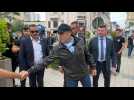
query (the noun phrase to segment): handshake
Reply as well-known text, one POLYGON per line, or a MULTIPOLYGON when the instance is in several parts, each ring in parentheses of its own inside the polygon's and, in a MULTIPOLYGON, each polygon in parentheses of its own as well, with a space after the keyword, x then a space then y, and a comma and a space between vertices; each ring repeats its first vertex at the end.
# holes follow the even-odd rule
POLYGON ((20 81, 21 80, 25 80, 29 75, 30 74, 26 71, 22 71, 18 74, 19 76, 20 81))

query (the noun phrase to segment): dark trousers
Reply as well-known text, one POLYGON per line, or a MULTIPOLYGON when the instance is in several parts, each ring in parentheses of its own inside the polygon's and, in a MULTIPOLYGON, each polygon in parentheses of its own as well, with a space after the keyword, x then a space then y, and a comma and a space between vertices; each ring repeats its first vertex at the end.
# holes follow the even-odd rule
MULTIPOLYGON (((16 62, 12 60, 12 71, 15 72, 18 66, 17 62, 16 62)), ((15 83, 15 79, 13 79, 13 86, 15 87, 16 86, 15 83)))
POLYGON ((104 87, 110 87, 110 80, 111 74, 110 70, 107 70, 106 66, 107 68, 106 63, 107 62, 97 62, 96 68, 97 72, 97 75, 93 77, 93 85, 94 87, 98 87, 98 82, 101 71, 102 71, 104 79, 104 87))
POLYGON ((79 80, 73 80, 69 79, 68 81, 68 79, 64 80, 64 87, 78 87, 78 82, 80 81, 83 87, 91 87, 91 80, 89 75, 87 75, 85 76, 79 80))
POLYGON ((26 87, 26 79, 22 81, 20 81, 21 85, 21 87, 26 87))
MULTIPOLYGON (((44 69, 39 71, 38 71, 34 73, 32 73, 29 75, 29 79, 30 87, 43 87, 44 85, 43 81, 44 77, 44 69)), ((39 65, 42 66, 44 65, 39 65)), ((36 67, 38 67, 37 65, 36 67)))
MULTIPOLYGON (((12 64, 12 71, 15 72, 17 67, 19 66, 17 65, 12 64)), ((13 79, 13 85, 15 88, 15 79, 13 79)))
POLYGON ((117 67, 116 72, 120 72, 121 60, 121 55, 123 54, 116 54, 117 58, 117 67))
POLYGON ((128 47, 128 57, 130 57, 134 46, 132 45, 128 47))

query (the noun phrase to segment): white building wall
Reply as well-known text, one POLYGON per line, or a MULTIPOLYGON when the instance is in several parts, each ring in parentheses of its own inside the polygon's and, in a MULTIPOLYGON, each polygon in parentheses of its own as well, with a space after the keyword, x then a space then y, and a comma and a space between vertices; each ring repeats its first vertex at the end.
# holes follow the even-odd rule
MULTIPOLYGON (((72 23, 70 22, 77 21, 77 16, 86 16, 86 27, 87 31, 92 31, 94 30, 92 26, 92 22, 94 18, 95 19, 97 16, 101 16, 104 20, 105 23, 109 25, 110 25, 110 18, 109 18, 106 16, 101 12, 44 12, 46 16, 45 17, 44 19, 46 27, 48 28, 48 21, 50 21, 51 23, 51 28, 49 29, 53 29, 53 21, 50 19, 53 18, 57 18, 58 20, 58 24, 60 25, 61 23, 65 23, 70 25, 72 23)), ((31 14, 27 15, 29 19, 33 20, 32 21, 36 19, 37 19, 37 17, 35 18, 34 19, 35 15, 36 17, 35 12, 31 12, 29 13, 31 14)))

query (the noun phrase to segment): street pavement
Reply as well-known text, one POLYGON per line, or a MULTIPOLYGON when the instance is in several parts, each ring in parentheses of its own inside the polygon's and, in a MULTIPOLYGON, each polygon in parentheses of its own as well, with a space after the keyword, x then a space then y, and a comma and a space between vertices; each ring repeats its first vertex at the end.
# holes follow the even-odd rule
MULTIPOLYGON (((134 63, 133 65, 134 61, 134 53, 133 53, 131 58, 128 58, 127 55, 127 50, 128 49, 124 50, 122 60, 121 70, 119 74, 115 76, 113 74, 111 77, 111 87, 134 87, 134 63)), ((44 76, 44 87, 63 87, 63 76, 64 78, 63 73, 62 75, 59 71, 49 68, 47 69, 46 70, 44 76)), ((104 87, 104 83, 103 76, 101 73, 99 81, 99 87, 104 87)), ((16 78, 16 84, 19 85, 20 85, 19 79, 18 81, 16 78)), ((29 87, 29 83, 27 78, 26 86, 29 87)), ((81 87, 81 85, 79 82, 79 87, 81 87)))

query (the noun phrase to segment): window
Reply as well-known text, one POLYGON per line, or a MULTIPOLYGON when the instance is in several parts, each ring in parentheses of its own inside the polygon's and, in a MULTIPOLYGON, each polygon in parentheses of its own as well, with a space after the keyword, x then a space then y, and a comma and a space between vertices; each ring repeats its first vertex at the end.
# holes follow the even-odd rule
POLYGON ((53 27, 56 28, 58 27, 58 21, 53 21, 53 27))
POLYGON ((83 22, 79 23, 80 28, 81 27, 84 27, 85 25, 85 23, 81 23, 83 22))
POLYGON ((62 20, 61 23, 64 23, 64 20, 62 20))
POLYGON ((51 28, 51 23, 52 22, 48 21, 48 28, 51 28))
POLYGON ((85 19, 87 17, 83 16, 77 16, 77 19, 85 19))

